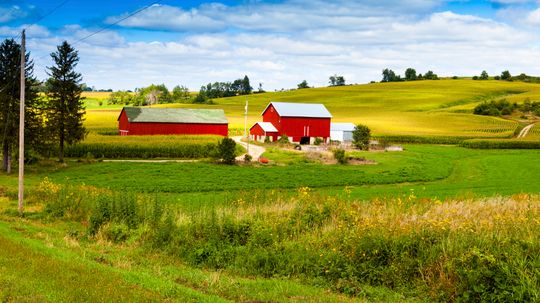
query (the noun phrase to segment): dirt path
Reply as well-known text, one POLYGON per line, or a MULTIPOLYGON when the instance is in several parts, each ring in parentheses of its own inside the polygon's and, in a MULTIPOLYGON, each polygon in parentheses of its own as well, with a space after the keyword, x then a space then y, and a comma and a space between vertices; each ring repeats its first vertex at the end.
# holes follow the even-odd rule
POLYGON ((535 124, 534 123, 529 125, 528 125, 522 129, 517 137, 518 138, 523 138, 527 135, 530 130, 535 124))
MULTIPOLYGON (((254 161, 257 161, 260 157, 266 150, 264 147, 253 144, 249 144, 249 153, 252 157, 254 161)), ((235 136, 237 137, 232 137, 233 140, 247 149, 247 143, 240 140, 243 138, 240 136, 235 136)), ((243 160, 245 154, 241 155, 242 156, 237 157, 237 160, 243 160)))

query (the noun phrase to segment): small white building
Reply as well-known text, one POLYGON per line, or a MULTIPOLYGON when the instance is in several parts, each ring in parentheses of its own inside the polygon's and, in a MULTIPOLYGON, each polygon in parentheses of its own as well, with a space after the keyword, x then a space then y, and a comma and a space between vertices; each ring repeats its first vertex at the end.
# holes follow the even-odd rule
POLYGON ((352 123, 331 123, 330 136, 332 141, 347 142, 351 142, 353 139, 353 132, 356 126, 352 123))

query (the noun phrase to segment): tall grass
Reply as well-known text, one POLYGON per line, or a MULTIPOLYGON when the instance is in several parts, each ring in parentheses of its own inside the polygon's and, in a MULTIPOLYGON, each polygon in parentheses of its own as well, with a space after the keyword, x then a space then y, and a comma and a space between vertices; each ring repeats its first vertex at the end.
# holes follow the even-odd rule
POLYGON ((69 206, 60 202, 70 198, 71 192, 85 189, 66 188, 41 193, 50 210, 56 206, 67 210, 63 212, 49 212, 57 217, 70 218, 88 222, 89 237, 103 237, 116 242, 130 240, 150 249, 157 248, 190 264, 206 268, 223 269, 243 275, 300 279, 309 283, 331 288, 350 295, 366 295, 366 286, 382 286, 401 292, 429 298, 434 301, 497 302, 527 302, 540 300, 540 244, 537 240, 540 236, 540 197, 522 194, 507 198, 494 198, 479 200, 452 200, 444 201, 416 198, 412 193, 407 197, 385 200, 375 199, 369 202, 350 200, 347 187, 340 196, 318 196, 305 187, 292 196, 275 193, 242 197, 226 206, 198 212, 162 211, 156 201, 150 202, 139 196, 103 192, 85 195, 82 201, 89 204, 84 215, 70 215, 69 206))

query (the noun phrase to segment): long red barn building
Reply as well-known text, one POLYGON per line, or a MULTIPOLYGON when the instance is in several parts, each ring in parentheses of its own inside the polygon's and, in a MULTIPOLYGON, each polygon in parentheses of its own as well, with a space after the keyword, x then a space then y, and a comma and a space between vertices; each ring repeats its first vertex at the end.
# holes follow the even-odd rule
POLYGON ((330 128, 332 116, 323 104, 296 103, 272 102, 262 111, 263 124, 257 123, 250 129, 250 134, 255 137, 260 138, 263 136, 270 136, 274 141, 279 136, 287 135, 292 142, 298 142, 302 144, 306 144, 313 143, 314 139, 318 137, 327 142, 330 137, 330 128), (266 123, 270 123, 274 127, 276 131, 272 131, 270 135, 268 131, 263 133, 263 127, 269 129, 270 125, 266 123))
POLYGON ((228 122, 223 110, 219 109, 191 109, 169 108, 152 108, 124 107, 121 112, 117 120, 119 124, 119 135, 174 135, 178 134, 187 135, 215 135, 228 136, 228 122))

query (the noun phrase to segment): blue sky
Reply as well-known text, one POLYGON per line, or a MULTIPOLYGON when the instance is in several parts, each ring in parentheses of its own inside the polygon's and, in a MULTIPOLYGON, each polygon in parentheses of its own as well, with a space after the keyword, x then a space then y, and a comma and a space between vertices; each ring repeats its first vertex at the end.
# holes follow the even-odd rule
MULTIPOLYGON (((409 66, 421 72, 432 70, 443 76, 479 74, 483 69, 494 75, 508 68, 513 74, 523 72, 540 76, 540 38, 537 29, 540 24, 540 1, 516 0, 360 0, 354 1, 292 0, 270 1, 257 0, 233 1, 184 1, 164 0, 142 12, 90 38, 74 44, 80 54, 79 70, 88 84, 97 88, 132 89, 154 83, 164 83, 168 86, 184 85, 195 91, 206 82, 229 81, 248 75, 255 87, 260 83, 268 90, 294 87, 305 78, 310 85, 324 86, 332 74, 344 75, 348 83, 363 83, 380 79, 381 69, 390 68, 401 74, 409 66)), ((50 65, 49 53, 64 40, 73 43, 105 26, 109 26, 129 14, 155 1, 16 0, 0 0, 0 37, 14 37, 23 28, 27 28, 28 46, 36 63, 35 73, 41 80, 46 77, 46 66, 50 65), (49 15, 45 16, 64 1, 62 6, 49 15)))

